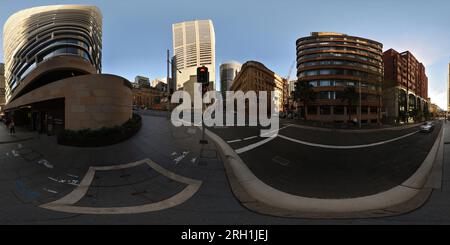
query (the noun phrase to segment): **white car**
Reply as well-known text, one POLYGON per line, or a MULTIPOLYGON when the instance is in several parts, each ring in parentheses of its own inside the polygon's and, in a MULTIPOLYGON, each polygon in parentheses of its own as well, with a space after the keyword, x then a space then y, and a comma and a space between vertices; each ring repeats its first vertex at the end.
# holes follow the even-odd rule
POLYGON ((434 128, 434 124, 431 122, 427 122, 423 124, 420 127, 420 131, 423 132, 431 132, 434 128))

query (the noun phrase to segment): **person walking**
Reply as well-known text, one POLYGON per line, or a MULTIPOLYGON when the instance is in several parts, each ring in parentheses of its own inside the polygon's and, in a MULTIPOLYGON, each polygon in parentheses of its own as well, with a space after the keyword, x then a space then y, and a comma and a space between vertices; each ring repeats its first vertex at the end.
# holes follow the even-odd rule
POLYGON ((13 135, 15 134, 15 126, 14 119, 11 119, 10 123, 9 124, 10 134, 13 135))

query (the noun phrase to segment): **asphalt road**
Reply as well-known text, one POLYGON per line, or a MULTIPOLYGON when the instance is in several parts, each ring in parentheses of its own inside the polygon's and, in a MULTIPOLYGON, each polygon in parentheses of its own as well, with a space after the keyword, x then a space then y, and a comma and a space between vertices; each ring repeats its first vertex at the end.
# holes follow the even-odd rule
MULTIPOLYGON (((240 157, 257 177, 267 184, 279 190, 292 194, 306 197, 325 198, 350 198, 376 194, 399 185, 414 174, 425 158, 433 145, 440 130, 441 125, 439 122, 433 132, 427 134, 418 132, 418 127, 400 130, 386 130, 378 132, 357 132, 359 133, 310 130, 291 126, 281 130, 278 137, 250 150, 241 153, 240 157), (286 136, 295 140, 323 145, 323 147, 309 145, 285 139, 279 136, 286 136), (361 146, 361 148, 351 149, 340 149, 326 148, 330 146, 361 146), (380 145, 364 147, 362 146, 379 142, 380 145), (398 140, 388 141, 394 139, 398 140)), ((255 127, 248 128, 230 127, 228 128, 212 128, 211 130, 222 137, 231 146, 238 151, 249 145, 257 144, 265 139, 260 137, 252 138, 259 135, 259 129, 255 127)))
MULTIPOLYGON (((53 137, 42 136, 17 143, 0 143, 0 224, 209 224, 372 224, 437 224, 450 222, 450 194, 450 168, 446 167, 447 161, 444 162, 442 188, 434 191, 428 202, 422 207, 414 212, 394 217, 371 219, 333 220, 320 220, 285 218, 262 215, 251 211, 242 206, 232 193, 224 169, 222 160, 214 143, 203 145, 198 144, 199 130, 191 127, 173 128, 163 114, 151 113, 143 118, 143 127, 139 133, 128 141, 111 146, 98 148, 81 148, 58 146, 53 137), (131 214, 82 214, 58 212, 39 207, 40 205, 57 200, 72 192, 91 166, 112 166, 140 160, 149 158, 165 169, 182 176, 202 181, 200 189, 185 202, 177 206, 157 211, 131 214)), ((152 169, 140 167, 96 173, 88 192, 76 205, 86 207, 124 207, 157 202, 177 193, 185 186, 156 173, 152 169)), ((243 137, 252 137, 258 134, 260 130, 253 128, 244 128, 236 129, 222 128, 225 137, 232 139, 243 137)), ((269 142, 281 154, 282 144, 291 145, 290 141, 275 139, 269 142)), ((259 137, 231 144, 240 144, 240 147, 259 142, 259 137)), ((263 148, 259 147, 240 155, 250 154, 254 151, 261 153, 263 148)), ((450 149, 445 144, 445 156, 450 156, 450 149)), ((426 139, 434 135, 412 135, 426 139)), ((446 134, 445 140, 450 141, 450 135, 446 134)), ((274 150, 266 151, 273 154, 274 150)))

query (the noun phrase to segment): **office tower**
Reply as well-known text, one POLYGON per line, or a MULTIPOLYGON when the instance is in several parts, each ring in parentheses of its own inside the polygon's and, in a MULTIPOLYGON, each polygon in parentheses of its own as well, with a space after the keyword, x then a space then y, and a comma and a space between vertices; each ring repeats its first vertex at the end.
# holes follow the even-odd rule
POLYGON ((176 90, 181 88, 185 82, 189 81, 191 75, 196 75, 196 71, 197 67, 205 65, 208 69, 210 74, 210 81, 215 82, 215 34, 213 24, 211 20, 196 20, 194 21, 189 21, 178 23, 172 25, 173 37, 173 49, 176 67, 180 71, 175 73, 177 73, 175 78, 176 90))

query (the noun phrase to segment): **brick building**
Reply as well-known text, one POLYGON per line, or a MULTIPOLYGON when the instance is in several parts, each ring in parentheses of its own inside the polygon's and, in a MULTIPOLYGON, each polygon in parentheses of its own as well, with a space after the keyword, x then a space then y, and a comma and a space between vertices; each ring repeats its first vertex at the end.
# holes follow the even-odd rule
POLYGON ((254 91, 258 94, 259 91, 274 91, 275 96, 274 98, 275 104, 279 109, 280 111, 284 111, 284 105, 287 103, 288 93, 287 81, 286 80, 269 69, 261 63, 256 61, 249 61, 242 65, 241 69, 234 80, 230 89, 232 91, 236 91, 240 90, 244 92, 254 91))
POLYGON ((385 109, 384 116, 385 121, 396 122, 410 120, 421 121, 428 111, 428 78, 427 78, 424 65, 417 60, 411 52, 407 51, 400 53, 393 49, 389 49, 383 53, 384 71, 383 96, 383 104, 385 109))

